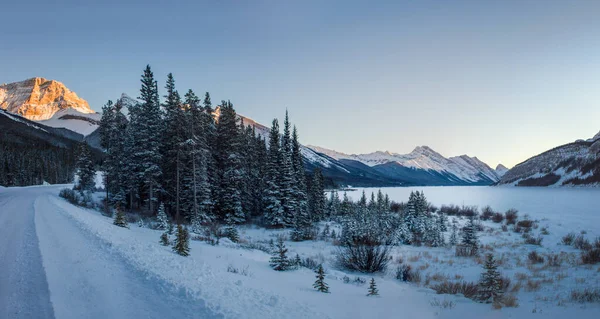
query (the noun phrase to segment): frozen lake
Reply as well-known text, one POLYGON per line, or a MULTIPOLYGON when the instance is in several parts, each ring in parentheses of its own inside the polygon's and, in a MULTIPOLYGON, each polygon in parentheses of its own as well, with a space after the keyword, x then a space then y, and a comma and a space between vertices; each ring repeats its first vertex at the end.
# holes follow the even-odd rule
MULTIPOLYGON (((397 187, 381 188, 382 192, 387 193, 392 201, 407 201, 411 191, 423 191, 428 201, 439 207, 443 204, 468 205, 475 205, 481 208, 489 204, 493 209, 503 212, 511 208, 517 208, 520 218, 526 214, 530 215, 532 218, 541 220, 548 219, 549 224, 559 233, 577 232, 584 230, 588 232, 588 236, 600 236, 600 188, 529 188, 474 186, 462 187, 397 187)), ((348 196, 355 200, 359 199, 364 189, 370 199, 370 192, 377 192, 379 188, 357 188, 357 190, 348 192, 348 196)), ((339 197, 342 198, 343 191, 339 197)))

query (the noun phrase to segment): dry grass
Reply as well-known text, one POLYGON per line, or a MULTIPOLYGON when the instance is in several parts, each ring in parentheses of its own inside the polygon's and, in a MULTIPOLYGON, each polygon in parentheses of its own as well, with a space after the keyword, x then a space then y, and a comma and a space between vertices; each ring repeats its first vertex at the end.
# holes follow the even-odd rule
POLYGON ((512 286, 511 290, 509 291, 513 293, 517 293, 521 290, 522 286, 522 282, 520 281, 518 282, 512 286))
POLYGON ((429 268, 430 266, 430 264, 428 263, 426 263, 421 265, 417 268, 421 271, 423 271, 429 268))
POLYGON ((436 273, 432 275, 431 276, 431 280, 439 282, 448 280, 449 278, 449 276, 441 273, 436 273))
POLYGON ((434 285, 431 288, 438 294, 453 294, 451 295, 461 294, 467 298, 472 299, 477 295, 478 291, 478 285, 473 282, 468 282, 464 281, 460 282, 454 282, 447 281, 434 285))
POLYGON ((516 273, 515 275, 515 279, 517 279, 519 281, 524 281, 529 279, 529 275, 525 273, 516 273))
POLYGON ((573 290, 571 293, 571 301, 582 303, 600 303, 600 289, 596 288, 585 288, 587 289, 579 290, 573 290))
POLYGON ((436 298, 434 298, 434 299, 430 301, 430 305, 434 307, 437 307, 445 309, 450 309, 454 308, 456 304, 452 301, 447 300, 445 299, 441 301, 436 298))
POLYGON ((525 289, 526 291, 530 292, 539 291, 540 287, 541 289, 542 281, 538 280, 529 280, 526 282, 525 289))

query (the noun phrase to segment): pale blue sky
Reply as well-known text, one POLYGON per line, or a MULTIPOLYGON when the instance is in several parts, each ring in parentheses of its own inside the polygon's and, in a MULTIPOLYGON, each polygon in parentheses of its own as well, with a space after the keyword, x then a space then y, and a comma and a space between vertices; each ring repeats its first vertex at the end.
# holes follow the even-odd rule
POLYGON ((493 166, 500 162, 511 166, 549 148, 580 138, 592 137, 600 128, 600 1, 291 1, 110 1, 88 4, 84 1, 11 1, 1 6, 0 82, 13 82, 36 76, 62 81, 98 111, 107 99, 116 99, 123 91, 134 97, 138 95, 140 74, 146 64, 151 63, 162 89, 167 72, 173 72, 179 90, 210 91, 214 100, 231 99, 238 112, 266 124, 289 109, 292 120, 299 128, 302 142, 350 153, 360 153, 378 150, 406 153, 418 145, 427 145, 446 156, 465 154, 476 156, 493 166))

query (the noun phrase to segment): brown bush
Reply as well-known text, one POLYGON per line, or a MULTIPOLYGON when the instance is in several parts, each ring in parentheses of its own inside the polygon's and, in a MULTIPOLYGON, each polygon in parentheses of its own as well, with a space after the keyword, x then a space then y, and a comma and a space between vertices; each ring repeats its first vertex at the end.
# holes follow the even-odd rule
POLYGON ((477 296, 478 292, 478 284, 471 282, 461 281, 463 282, 452 282, 446 281, 435 285, 431 287, 438 294, 453 294, 451 295, 462 294, 465 298, 473 299, 477 296))
POLYGON ((471 257, 477 255, 477 249, 473 247, 461 245, 457 245, 456 248, 455 252, 456 256, 463 257, 471 257))
POLYGON ((507 225, 511 225, 516 223, 518 216, 518 211, 515 209, 509 209, 509 210, 505 212, 505 216, 506 222, 507 225))
POLYGON ((581 257, 583 265, 584 264, 595 264, 600 262, 600 248, 595 248, 590 250, 589 250, 582 253, 581 257))
POLYGON ((592 249, 592 244, 582 235, 578 235, 573 242, 573 247, 577 249, 584 250, 588 250, 592 249))
POLYGON ((569 246, 573 244, 576 235, 574 233, 570 233, 562 237, 562 243, 569 246))
POLYGON ((593 288, 586 288, 586 289, 578 291, 574 290, 571 292, 571 300, 575 302, 584 303, 600 302, 600 289, 596 288, 592 289, 593 288))
POLYGON ((485 221, 490 220, 494 214, 496 214, 490 206, 485 206, 482 210, 482 212, 480 218, 485 221))
POLYGON ((495 223, 502 223, 504 220, 504 215, 500 213, 495 213, 491 218, 491 220, 495 223))
POLYGON ((528 254, 528 260, 533 264, 543 263, 544 262, 544 258, 535 251, 533 251, 528 254))

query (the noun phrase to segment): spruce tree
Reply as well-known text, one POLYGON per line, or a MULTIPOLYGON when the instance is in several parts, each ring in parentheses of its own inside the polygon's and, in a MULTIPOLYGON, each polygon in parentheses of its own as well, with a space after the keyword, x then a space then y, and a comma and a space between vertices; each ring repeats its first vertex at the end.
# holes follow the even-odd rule
POLYGON ((453 223, 452 227, 452 231, 449 239, 449 243, 451 246, 455 246, 458 242, 458 236, 457 232, 458 228, 455 223, 454 225, 453 223))
POLYGON ((367 296, 375 296, 379 295, 378 291, 374 278, 372 278, 370 282, 370 286, 369 287, 367 296))
POLYGON ((280 185, 278 181, 279 177, 279 168, 282 162, 281 157, 279 138, 279 127, 277 119, 274 119, 270 130, 268 154, 266 168, 265 191, 263 201, 265 212, 265 221, 268 226, 275 227, 280 227, 284 226, 283 208, 281 202, 281 192, 280 185))
POLYGON ((158 210, 157 219, 157 229, 163 230, 167 230, 169 227, 169 220, 165 212, 164 204, 162 203, 161 203, 158 210))
POLYGON ((311 185, 311 189, 312 195, 311 195, 313 203, 312 205, 313 209, 312 216, 322 216, 318 218, 322 220, 325 215, 327 199, 325 194, 323 176, 321 171, 318 167, 313 173, 313 177, 311 185))
POLYGON ((288 250, 285 246, 284 241, 282 235, 278 239, 276 247, 270 260, 270 265, 274 270, 279 271, 287 271, 290 267, 290 262, 287 256, 287 252, 288 250))
POLYGON ((325 276, 324 268, 323 270, 322 264, 320 264, 316 272, 317 273, 316 277, 317 279, 313 285, 314 288, 323 293, 329 293, 329 289, 328 285, 327 285, 324 280, 325 276))
POLYGON ((114 216, 113 224, 120 227, 128 228, 128 224, 126 220, 124 212, 123 212, 119 206, 117 206, 116 209, 114 216))
POLYGON ((129 152, 132 156, 129 160, 129 170, 133 175, 131 189, 140 188, 146 192, 147 196, 143 197, 148 206, 148 211, 155 214, 155 204, 158 199, 157 196, 161 189, 160 179, 162 174, 161 164, 162 160, 160 149, 163 130, 162 113, 160 109, 158 90, 156 81, 149 65, 148 65, 143 73, 141 81, 142 84, 139 99, 142 102, 130 109, 130 123, 128 130, 131 141, 129 152))
POLYGON ((180 224, 178 224, 177 229, 176 237, 174 241, 173 250, 174 251, 178 254, 182 256, 188 256, 190 251, 189 246, 189 233, 187 229, 180 224))
POLYGON ((241 140, 239 136, 240 132, 237 122, 237 115, 231 103, 222 101, 219 118, 217 125, 216 144, 217 166, 219 175, 220 185, 218 191, 218 200, 216 208, 220 218, 225 224, 230 225, 240 224, 245 221, 245 215, 242 209, 241 189, 243 180, 243 164, 241 161, 241 140))
POLYGON ((294 179, 293 187, 296 206, 295 211, 295 226, 304 229, 309 228, 311 223, 319 220, 324 216, 311 216, 308 207, 308 199, 303 158, 301 152, 301 146, 299 142, 297 129, 294 125, 292 133, 292 150, 291 155, 293 171, 293 181, 294 179))
POLYGON ((96 173, 94 165, 89 147, 86 143, 81 143, 79 151, 79 157, 77 163, 77 174, 79 178, 76 188, 83 194, 85 192, 90 192, 95 190, 95 177, 96 173))
POLYGON ((294 226, 295 216, 298 205, 296 198, 294 183, 294 172, 292 160, 292 145, 288 113, 286 110, 286 113, 281 144, 281 156, 282 162, 279 171, 280 200, 283 210, 283 221, 285 226, 288 227, 294 226))
POLYGON ((486 259, 484 266, 484 271, 481 276, 477 298, 478 301, 486 303, 490 303, 497 300, 503 293, 503 291, 500 274, 497 269, 497 265, 495 260, 492 254, 487 254, 486 259))
POLYGON ((160 238, 160 242, 163 246, 167 246, 170 245, 169 237, 167 233, 168 232, 163 232, 160 238))
POLYGON ((461 244, 469 249, 471 255, 476 255, 478 248, 478 240, 473 216, 470 216, 467 225, 464 227, 463 232, 462 240, 461 244))

